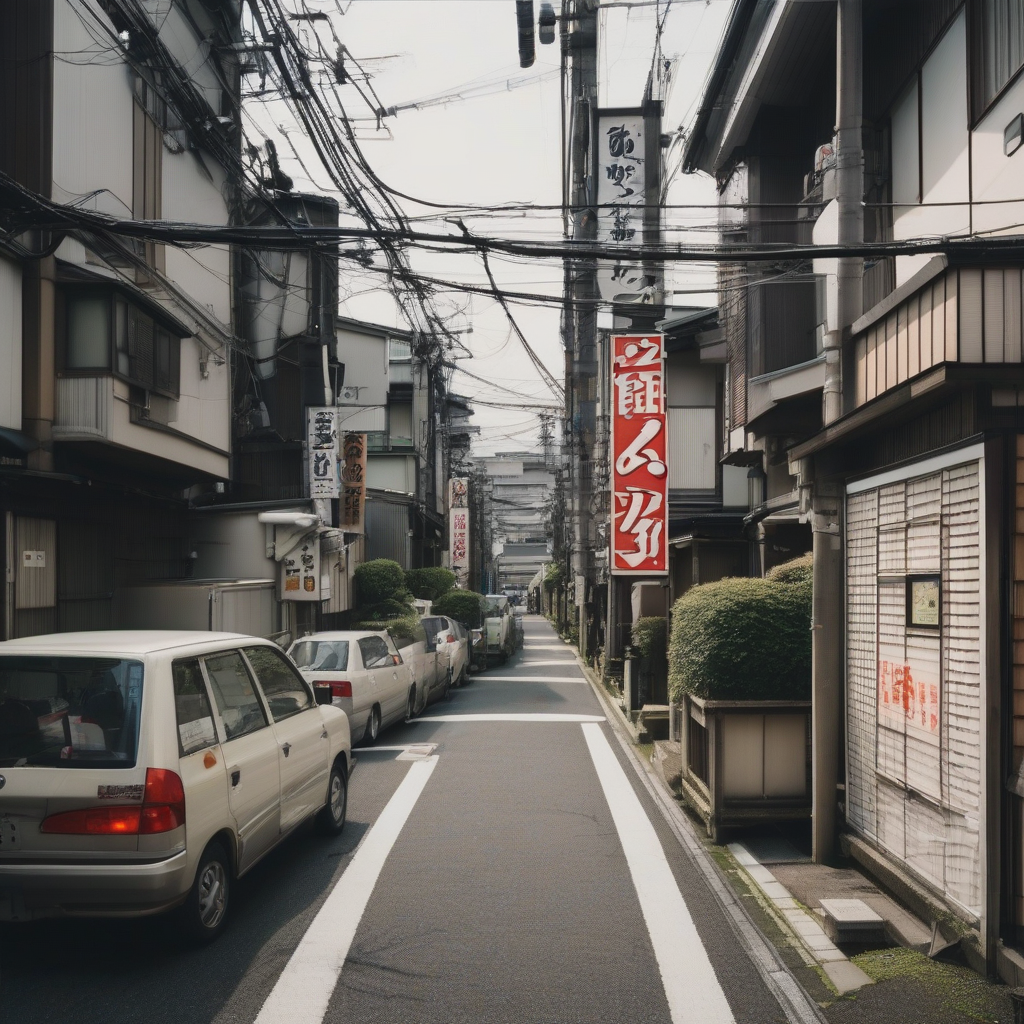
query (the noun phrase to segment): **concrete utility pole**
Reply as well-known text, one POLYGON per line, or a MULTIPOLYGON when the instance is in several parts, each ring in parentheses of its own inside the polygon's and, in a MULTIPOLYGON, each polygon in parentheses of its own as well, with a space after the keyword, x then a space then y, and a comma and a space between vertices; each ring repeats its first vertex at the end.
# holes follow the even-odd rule
MULTIPOLYGON (((593 584, 594 548, 597 541, 593 518, 594 449, 597 441, 596 407, 598 374, 596 307, 593 301, 597 296, 596 262, 578 260, 565 262, 565 294, 568 300, 563 312, 563 340, 566 356, 566 421, 563 436, 567 449, 569 468, 567 499, 571 521, 573 549, 570 571, 584 582, 584 593, 577 595, 580 654, 589 656, 587 604, 593 584), (572 299, 589 300, 578 307, 572 299)), ((592 209, 594 185, 590 171, 591 130, 597 99, 597 6, 595 0, 571 0, 563 9, 563 61, 568 62, 567 120, 571 133, 567 140, 568 152, 563 154, 567 179, 566 199, 571 211, 566 224, 567 236, 579 240, 595 240, 597 231, 597 213, 592 209)))
MULTIPOLYGON (((843 558, 840 485, 814 474, 812 504, 813 560, 812 647, 813 858, 824 863, 834 856, 840 771, 841 707, 844 688, 843 558)), ((863 0, 837 0, 837 127, 836 193, 839 245, 863 242, 864 167, 862 129, 863 65, 862 58, 863 0)), ((837 267, 837 306, 834 327, 825 337, 826 376, 823 392, 823 424, 828 425, 843 415, 842 353, 844 336, 863 308, 863 259, 841 258, 837 267)))

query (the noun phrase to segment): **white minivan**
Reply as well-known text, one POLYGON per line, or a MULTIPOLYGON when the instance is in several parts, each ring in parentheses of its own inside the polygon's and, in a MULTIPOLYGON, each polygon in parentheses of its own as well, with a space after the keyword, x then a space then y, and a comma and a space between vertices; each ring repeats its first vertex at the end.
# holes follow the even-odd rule
POLYGON ((343 711, 321 704, 290 660, 269 641, 222 632, 122 631, 39 636, 0 643, 0 922, 59 916, 142 916, 176 908, 185 931, 201 941, 214 938, 225 924, 233 882, 311 816, 327 834, 339 834, 345 822, 350 745, 349 723, 343 711))

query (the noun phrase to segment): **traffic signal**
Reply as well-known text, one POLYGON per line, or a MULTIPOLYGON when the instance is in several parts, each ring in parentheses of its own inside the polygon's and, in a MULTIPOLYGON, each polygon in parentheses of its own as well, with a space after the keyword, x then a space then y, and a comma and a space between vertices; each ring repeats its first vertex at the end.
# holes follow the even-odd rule
POLYGON ((517 0, 516 7, 520 64, 521 68, 530 68, 535 62, 534 20, 533 0, 517 0))

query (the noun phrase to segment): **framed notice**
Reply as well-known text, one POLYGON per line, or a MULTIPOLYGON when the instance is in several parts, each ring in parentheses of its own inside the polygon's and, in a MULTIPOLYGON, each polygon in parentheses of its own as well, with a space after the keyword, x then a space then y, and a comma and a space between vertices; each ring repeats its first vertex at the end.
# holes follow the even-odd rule
POLYGON ((907 628, 937 631, 941 628, 941 578, 937 573, 927 575, 914 575, 906 577, 906 618, 907 628))

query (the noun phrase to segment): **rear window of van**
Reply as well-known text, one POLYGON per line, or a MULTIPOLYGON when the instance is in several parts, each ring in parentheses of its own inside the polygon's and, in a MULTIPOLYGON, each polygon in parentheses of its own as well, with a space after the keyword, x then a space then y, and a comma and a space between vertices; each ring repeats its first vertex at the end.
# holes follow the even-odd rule
POLYGON ((64 657, 16 656, 0 658, 0 767, 30 766, 128 768, 136 764, 143 680, 143 663, 104 657, 64 657))

